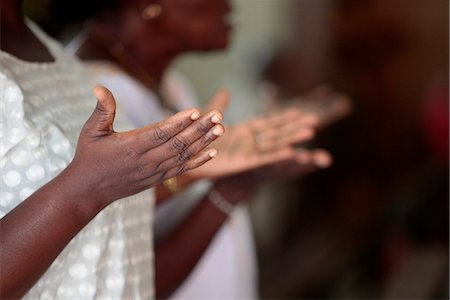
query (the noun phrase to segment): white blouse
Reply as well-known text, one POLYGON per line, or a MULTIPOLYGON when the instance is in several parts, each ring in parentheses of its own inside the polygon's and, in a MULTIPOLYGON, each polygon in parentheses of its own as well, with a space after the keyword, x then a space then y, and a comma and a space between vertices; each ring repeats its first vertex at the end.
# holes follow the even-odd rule
MULTIPOLYGON (((95 107, 96 100, 92 93, 93 86, 80 62, 63 51, 59 44, 52 40, 29 21, 28 26, 48 49, 54 58, 54 62, 37 63, 22 60, 0 50, 0 165, 1 169, 0 218, 5 215, 35 191, 60 173, 71 161, 75 152, 79 132, 95 107)), ((96 216, 79 234, 75 236, 45 273, 26 295, 26 299, 152 299, 154 294, 153 273, 152 217, 153 213, 154 197, 153 191, 149 190, 128 198, 119 200, 109 206, 96 216)), ((118 119, 115 124, 116 130, 124 130, 130 128, 118 119)))

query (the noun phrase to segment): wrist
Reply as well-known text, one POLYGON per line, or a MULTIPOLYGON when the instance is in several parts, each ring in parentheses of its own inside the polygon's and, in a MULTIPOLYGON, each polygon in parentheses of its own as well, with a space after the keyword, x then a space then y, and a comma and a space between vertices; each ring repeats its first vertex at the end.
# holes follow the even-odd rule
POLYGON ((111 203, 116 199, 111 199, 99 191, 95 188, 96 184, 90 180, 86 180, 85 173, 83 177, 83 172, 80 172, 76 166, 72 162, 52 181, 52 185, 61 193, 61 198, 66 200, 74 206, 74 210, 84 216, 91 218, 94 216, 111 203))

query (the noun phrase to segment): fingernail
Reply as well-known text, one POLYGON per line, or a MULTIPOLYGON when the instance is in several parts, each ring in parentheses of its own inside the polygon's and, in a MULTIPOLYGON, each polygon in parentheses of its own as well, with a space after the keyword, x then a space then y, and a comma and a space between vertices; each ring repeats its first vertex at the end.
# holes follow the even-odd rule
POLYGON ((192 113, 190 117, 192 121, 193 120, 196 120, 200 118, 200 114, 197 112, 193 112, 195 113, 192 113))
POLYGON ((212 131, 213 134, 217 136, 221 136, 223 135, 223 131, 221 127, 219 126, 215 126, 212 131))
POLYGON ((211 122, 216 124, 220 122, 221 120, 221 118, 217 115, 213 115, 211 118, 211 122))
POLYGON ((213 149, 208 153, 208 154, 210 158, 212 158, 216 157, 218 153, 217 150, 213 149))

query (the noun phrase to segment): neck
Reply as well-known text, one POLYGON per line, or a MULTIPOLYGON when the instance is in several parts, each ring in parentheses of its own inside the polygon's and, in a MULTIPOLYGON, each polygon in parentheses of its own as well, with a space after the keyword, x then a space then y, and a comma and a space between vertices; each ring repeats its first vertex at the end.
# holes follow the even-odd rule
POLYGON ((159 86, 165 73, 181 52, 169 48, 159 47, 155 47, 155 49, 151 49, 154 51, 148 52, 145 56, 146 61, 144 65, 146 72, 150 74, 155 80, 159 86))
POLYGON ((152 42, 151 47, 143 48, 135 42, 139 39, 134 39, 128 35, 113 32, 110 28, 97 24, 93 24, 89 30, 86 42, 82 45, 77 54, 80 58, 89 60, 104 60, 111 61, 117 64, 127 72, 153 90, 158 89, 161 83, 162 78, 169 67, 179 55, 183 52, 178 44, 161 34, 155 34, 149 37, 152 42), (121 47, 120 51, 114 51, 121 47))

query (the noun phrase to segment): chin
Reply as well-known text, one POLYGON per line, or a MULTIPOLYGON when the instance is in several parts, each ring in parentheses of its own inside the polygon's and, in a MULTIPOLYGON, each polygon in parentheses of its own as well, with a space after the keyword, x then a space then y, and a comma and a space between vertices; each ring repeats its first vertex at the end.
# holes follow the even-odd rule
POLYGON ((227 49, 230 45, 231 35, 231 30, 227 29, 227 31, 216 35, 215 39, 213 44, 214 44, 212 48, 216 50, 223 50, 227 49))
POLYGON ((213 50, 224 50, 228 48, 230 44, 229 38, 227 38, 220 41, 217 41, 216 45, 213 48, 213 50))
POLYGON ((224 50, 228 48, 230 44, 230 38, 227 34, 227 36, 222 36, 221 38, 217 38, 217 36, 213 39, 205 43, 205 42, 201 43, 197 43, 197 45, 193 45, 192 50, 203 51, 207 52, 212 51, 219 51, 224 50))
POLYGON ((198 48, 198 50, 207 52, 218 51, 222 51, 227 49, 229 45, 229 43, 224 41, 225 42, 218 42, 213 45, 209 45, 201 47, 198 48))

